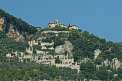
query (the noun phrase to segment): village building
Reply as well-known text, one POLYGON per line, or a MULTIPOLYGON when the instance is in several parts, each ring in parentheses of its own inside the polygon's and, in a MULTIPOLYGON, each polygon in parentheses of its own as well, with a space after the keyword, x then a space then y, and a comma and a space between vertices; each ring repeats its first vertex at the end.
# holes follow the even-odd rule
POLYGON ((53 28, 57 26, 59 26, 59 22, 56 18, 54 22, 55 23, 49 23, 48 26, 49 28, 53 28))
POLYGON ((36 27, 37 31, 40 31, 42 29, 40 27, 36 27))
POLYGON ((48 26, 49 28, 53 28, 58 26, 59 27, 67 28, 71 30, 73 29, 78 30, 78 26, 75 25, 69 26, 63 24, 59 24, 59 22, 56 18, 54 22, 55 23, 49 23, 48 26))
POLYGON ((78 26, 74 25, 73 25, 68 28, 71 30, 73 29, 78 30, 78 26))
POLYGON ((31 47, 35 45, 38 45, 38 42, 35 40, 30 41, 28 43, 30 47, 31 45, 31 47))
MULTIPOLYGON (((19 54, 19 52, 17 53, 7 54, 6 57, 11 57, 11 58, 15 56, 16 56, 19 58, 19 62, 24 62, 26 60, 27 62, 27 60, 35 62, 41 64, 55 65, 57 67, 65 67, 73 69, 77 69, 79 73, 80 67, 80 65, 75 62, 73 56, 72 58, 72 53, 71 55, 70 50, 74 49, 72 48, 72 44, 70 42, 66 41, 65 40, 65 44, 61 46, 60 46, 59 46, 55 48, 54 45, 55 42, 52 39, 52 42, 42 41, 46 39, 46 37, 39 37, 39 38, 35 40, 36 39, 34 39, 30 41, 28 41, 29 48, 28 46, 25 50, 26 51, 22 53, 24 54, 19 54), (67 50, 68 54, 66 55, 58 50, 60 50, 60 48, 61 47, 61 49, 63 49, 67 50), (61 63, 56 63, 56 58, 58 57, 60 59, 61 63), (52 50, 53 52, 55 54, 52 54, 52 50), (37 48, 34 47, 38 46, 37 47, 37 48), (20 56, 17 56, 18 54, 20 56), (59 52, 61 53, 58 53, 59 52)), ((69 28, 67 29, 71 30, 73 29, 78 30, 78 27, 75 25, 71 26, 67 26, 63 24, 59 24, 59 21, 57 20, 56 19, 54 23, 49 23, 48 26, 49 28, 53 28, 58 26, 60 27, 69 28)), ((69 31, 63 30, 65 31, 58 31, 46 30, 41 33, 43 34, 53 33, 59 35, 60 33, 69 34, 69 31)), ((11 26, 11 30, 10 32, 14 33, 15 31, 13 30, 13 26, 11 26)), ((37 28, 38 30, 40 29, 38 28, 37 28)))

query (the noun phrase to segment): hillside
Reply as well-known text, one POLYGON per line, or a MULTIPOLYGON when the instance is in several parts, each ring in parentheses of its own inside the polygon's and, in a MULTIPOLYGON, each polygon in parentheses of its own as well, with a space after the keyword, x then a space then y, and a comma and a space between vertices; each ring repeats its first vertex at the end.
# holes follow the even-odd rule
POLYGON ((22 40, 29 39, 27 38, 34 34, 37 30, 36 27, 35 27, 31 25, 30 25, 24 21, 19 18, 17 18, 11 15, 0 9, 0 31, 6 32, 7 35, 12 38, 18 40, 22 40))
POLYGON ((2 10, 0 10, 0 61, 0 79, 1 81, 5 81, 7 80, 11 81, 15 80, 16 81, 21 80, 28 81, 26 80, 36 81, 41 80, 41 81, 45 80, 52 81, 80 81, 92 79, 92 80, 109 81, 118 81, 122 80, 122 47, 121 43, 114 43, 111 41, 107 41, 85 31, 80 30, 76 25, 69 26, 62 24, 60 24, 57 19, 54 23, 49 23, 47 28, 37 31, 37 28, 28 24, 20 19, 17 18, 9 14, 2 10))

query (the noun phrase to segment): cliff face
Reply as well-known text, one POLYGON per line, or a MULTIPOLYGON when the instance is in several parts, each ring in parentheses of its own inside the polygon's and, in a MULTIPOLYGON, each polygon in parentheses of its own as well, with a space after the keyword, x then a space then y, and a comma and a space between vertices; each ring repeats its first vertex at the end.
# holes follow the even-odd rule
POLYGON ((3 31, 4 29, 5 24, 4 23, 4 18, 0 18, 0 31, 3 31))
POLYGON ((21 34, 16 30, 15 30, 13 25, 11 23, 8 31, 7 33, 6 33, 8 37, 9 37, 17 41, 24 41, 25 39, 22 34, 21 34))
POLYGON ((64 45, 62 45, 56 46, 55 51, 55 53, 60 54, 65 54, 63 53, 68 52, 68 55, 69 53, 72 57, 72 52, 73 46, 71 42, 69 41, 65 41, 64 45))
POLYGON ((25 39, 22 34, 19 33, 18 30, 16 30, 13 24, 10 24, 8 27, 7 33, 6 30, 7 26, 6 28, 7 24, 4 23, 6 22, 4 18, 0 18, 0 31, 2 32, 6 32, 6 35, 11 38, 17 41, 24 41, 25 39))

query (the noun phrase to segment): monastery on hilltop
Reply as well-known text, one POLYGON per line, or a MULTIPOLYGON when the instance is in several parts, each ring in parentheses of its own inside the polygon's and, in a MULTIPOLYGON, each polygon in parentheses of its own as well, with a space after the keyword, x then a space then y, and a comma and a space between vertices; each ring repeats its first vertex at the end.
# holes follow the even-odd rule
POLYGON ((69 26, 63 24, 59 24, 59 23, 58 19, 55 19, 54 23, 49 23, 48 26, 49 28, 53 28, 57 26, 61 27, 68 28, 71 30, 73 29, 78 30, 78 26, 75 25, 69 26))

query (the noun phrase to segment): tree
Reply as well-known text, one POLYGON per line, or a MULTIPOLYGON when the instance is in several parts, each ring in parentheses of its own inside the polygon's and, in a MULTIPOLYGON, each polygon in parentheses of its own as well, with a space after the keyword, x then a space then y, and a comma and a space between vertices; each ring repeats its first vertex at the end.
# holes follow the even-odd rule
POLYGON ((59 57, 60 56, 56 57, 55 62, 56 63, 58 64, 62 62, 60 61, 59 57))

